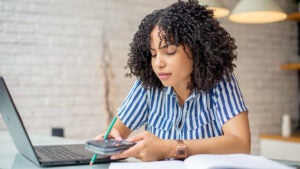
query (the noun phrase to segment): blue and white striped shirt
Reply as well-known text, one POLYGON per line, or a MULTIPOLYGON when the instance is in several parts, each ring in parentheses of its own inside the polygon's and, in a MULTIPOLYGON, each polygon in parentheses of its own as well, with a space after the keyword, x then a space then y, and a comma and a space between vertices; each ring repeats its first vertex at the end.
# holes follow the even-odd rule
POLYGON ((182 108, 178 103, 176 94, 172 87, 166 87, 161 90, 155 88, 147 89, 143 87, 140 81, 136 81, 128 95, 121 106, 118 110, 118 116, 125 125, 132 130, 137 129, 143 125, 147 125, 147 130, 162 139, 181 139, 185 140, 190 139, 196 139, 214 137, 223 135, 222 126, 228 120, 242 112, 247 111, 238 83, 233 73, 230 83, 224 79, 215 85, 215 87, 205 92, 203 91, 199 92, 193 91, 192 93, 184 103, 182 108))

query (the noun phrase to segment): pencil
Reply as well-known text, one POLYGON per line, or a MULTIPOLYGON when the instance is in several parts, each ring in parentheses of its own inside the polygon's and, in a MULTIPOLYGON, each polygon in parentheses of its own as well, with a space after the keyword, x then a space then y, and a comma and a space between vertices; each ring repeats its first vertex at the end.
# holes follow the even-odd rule
MULTIPOLYGON (((103 140, 106 140, 112 129, 117 119, 116 115, 111 122, 104 136, 103 140)), ((90 165, 94 165, 93 164, 95 161, 98 155, 96 152, 91 159, 90 164, 90 165)))
POLYGON ((95 161, 98 155, 96 152, 91 159, 89 166, 90 164, 90 166, 93 165, 93 164, 95 161))

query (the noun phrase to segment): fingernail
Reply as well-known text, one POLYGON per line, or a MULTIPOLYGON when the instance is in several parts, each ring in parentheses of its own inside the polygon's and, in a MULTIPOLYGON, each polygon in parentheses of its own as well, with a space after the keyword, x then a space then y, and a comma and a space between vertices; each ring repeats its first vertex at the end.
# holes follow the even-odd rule
POLYGON ((115 156, 111 156, 110 159, 113 160, 117 158, 115 156))

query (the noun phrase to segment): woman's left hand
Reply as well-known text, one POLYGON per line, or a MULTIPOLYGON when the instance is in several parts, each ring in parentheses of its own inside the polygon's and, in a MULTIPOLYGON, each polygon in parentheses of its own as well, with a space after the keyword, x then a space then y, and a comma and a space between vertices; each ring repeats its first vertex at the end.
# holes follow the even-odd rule
POLYGON ((134 157, 143 161, 153 161, 160 160, 168 158, 172 156, 173 149, 174 151, 173 147, 176 147, 176 142, 169 140, 164 140, 160 139, 151 133, 147 131, 144 131, 126 140, 130 142, 134 142, 138 143, 136 145, 121 153, 111 156, 111 159, 117 159, 130 157, 134 157))

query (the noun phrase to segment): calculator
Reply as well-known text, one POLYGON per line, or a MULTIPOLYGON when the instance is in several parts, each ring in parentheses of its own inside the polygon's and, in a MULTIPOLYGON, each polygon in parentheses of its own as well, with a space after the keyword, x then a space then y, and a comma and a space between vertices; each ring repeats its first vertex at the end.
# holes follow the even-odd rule
POLYGON ((123 140, 121 141, 113 139, 108 139, 106 140, 95 140, 87 141, 85 145, 85 148, 88 150, 98 154, 107 155, 111 155, 119 153, 135 145, 136 143, 123 140))

